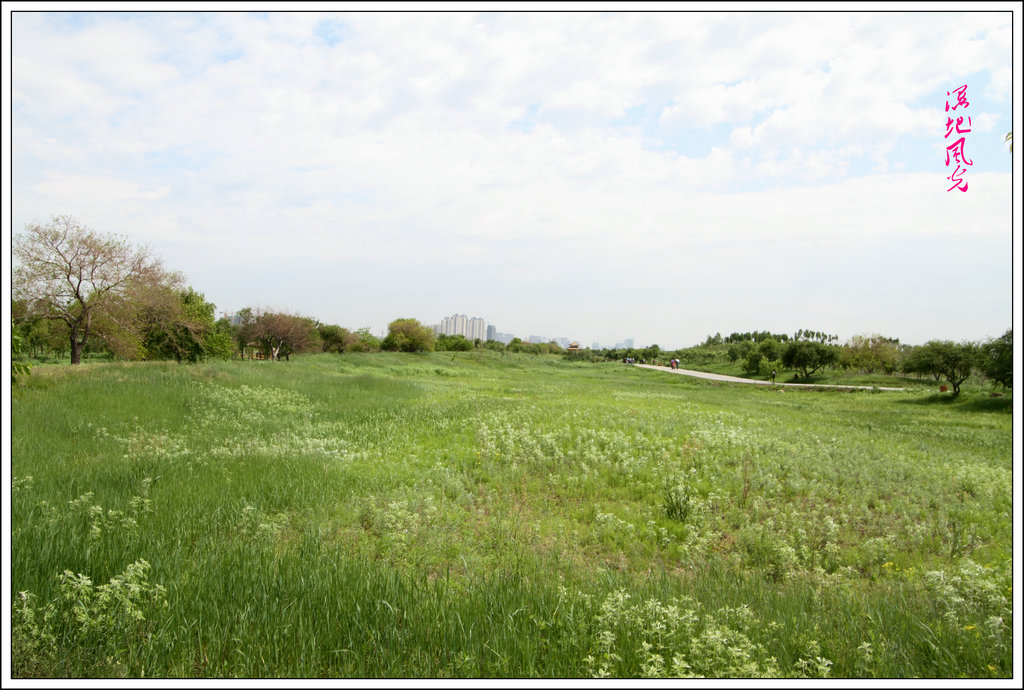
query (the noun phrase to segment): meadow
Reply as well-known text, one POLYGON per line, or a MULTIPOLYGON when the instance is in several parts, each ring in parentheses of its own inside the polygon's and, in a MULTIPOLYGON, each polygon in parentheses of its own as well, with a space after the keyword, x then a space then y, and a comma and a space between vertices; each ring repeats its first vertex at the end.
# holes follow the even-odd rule
POLYGON ((560 358, 477 351, 464 353, 312 355, 286 362, 110 363, 39 367, 12 391, 11 434, 12 671, 15 677, 560 678, 621 677, 1006 678, 1013 676, 1011 399, 976 390, 954 399, 933 390, 838 392, 718 384, 614 363, 570 362, 560 358))

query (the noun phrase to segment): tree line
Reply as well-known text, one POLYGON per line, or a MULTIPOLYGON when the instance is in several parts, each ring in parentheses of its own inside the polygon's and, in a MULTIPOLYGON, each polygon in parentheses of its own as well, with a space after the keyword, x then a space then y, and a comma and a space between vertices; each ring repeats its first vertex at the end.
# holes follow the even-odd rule
POLYGON ((629 359, 650 362, 677 360, 683 365, 696 366, 720 365, 725 361, 739 364, 744 375, 768 377, 774 371, 789 370, 794 372, 794 378, 807 380, 826 369, 840 369, 868 374, 907 375, 919 377, 933 377, 937 382, 944 379, 958 395, 961 385, 974 374, 1007 388, 1012 388, 1013 366, 1012 329, 1008 329, 1002 336, 982 342, 934 340, 918 346, 902 345, 898 339, 876 334, 854 336, 841 345, 837 336, 814 330, 801 330, 792 336, 761 331, 732 334, 724 339, 719 333, 709 337, 699 346, 664 352, 657 345, 641 348, 601 350, 593 354, 593 358, 614 361, 629 359))
MULTIPOLYGON (((67 215, 54 217, 47 224, 26 224, 25 232, 13 239, 13 254, 19 262, 12 275, 12 353, 18 356, 69 358, 76 365, 87 355, 130 360, 170 360, 195 362, 210 358, 289 359, 292 354, 311 352, 353 353, 382 351, 422 352, 435 350, 456 351, 482 348, 539 354, 562 353, 557 343, 523 343, 518 337, 507 345, 496 341, 471 341, 461 335, 435 335, 432 329, 409 317, 390 322, 387 335, 379 339, 366 328, 352 330, 302 315, 254 307, 243 308, 232 318, 215 319, 216 306, 186 282, 182 274, 168 269, 147 247, 134 245, 121 236, 98 233, 67 215)), ((14 369, 20 376, 28 372, 27 365, 21 360, 14 369)))
MULTIPOLYGON (((870 373, 901 374, 945 378, 958 394, 962 383, 975 372, 1009 389, 1012 385, 1012 330, 986 342, 931 341, 921 346, 903 346, 896 337, 857 335, 841 345, 837 335, 805 328, 791 335, 761 331, 709 336, 701 346, 668 352, 655 345, 644 348, 566 351, 555 342, 537 343, 470 340, 461 335, 439 335, 412 317, 392 320, 384 337, 378 338, 366 328, 352 330, 299 314, 250 307, 240 310, 233 319, 215 319, 215 305, 186 283, 182 274, 165 268, 147 247, 135 246, 123 237, 95 232, 68 216, 57 216, 45 224, 27 224, 24 233, 14 238, 13 255, 19 261, 12 274, 12 355, 70 357, 71 364, 79 364, 85 354, 124 359, 195 362, 210 358, 289 359, 292 354, 311 352, 344 353, 386 351, 417 352, 483 349, 540 355, 553 354, 589 361, 634 359, 651 362, 673 359, 692 366, 739 362, 745 374, 766 376, 783 368, 806 380, 830 366, 870 373)), ((11 374, 24 375, 28 367, 14 356, 11 374)))

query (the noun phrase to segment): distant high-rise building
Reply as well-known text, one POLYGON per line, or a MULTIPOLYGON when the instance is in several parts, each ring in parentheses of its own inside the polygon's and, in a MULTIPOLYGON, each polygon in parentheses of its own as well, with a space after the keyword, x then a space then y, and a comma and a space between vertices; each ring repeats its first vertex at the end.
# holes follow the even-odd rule
POLYGON ((488 328, 485 320, 479 317, 470 318, 463 314, 455 314, 443 318, 441 323, 434 328, 438 334, 451 335, 461 335, 470 340, 474 340, 478 339, 483 340, 487 338, 488 328))
POLYGON ((496 333, 497 335, 496 327, 492 324, 487 326, 486 335, 486 340, 496 340, 496 333))
POLYGON ((486 340, 486 323, 483 318, 474 317, 467 322, 467 332, 466 337, 470 340, 486 340))

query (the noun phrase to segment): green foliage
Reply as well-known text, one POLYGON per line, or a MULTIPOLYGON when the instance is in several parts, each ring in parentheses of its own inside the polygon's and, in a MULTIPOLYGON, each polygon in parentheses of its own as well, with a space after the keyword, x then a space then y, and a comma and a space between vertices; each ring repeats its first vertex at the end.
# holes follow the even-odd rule
POLYGON ((204 353, 208 357, 216 359, 229 359, 235 354, 236 342, 233 329, 227 319, 223 318, 214 323, 213 328, 207 334, 202 343, 204 353))
POLYGON ((744 342, 738 345, 730 345, 729 357, 733 355, 732 349, 736 347, 738 351, 746 353, 743 360, 743 369, 745 373, 763 376, 770 375, 772 369, 776 368, 782 349, 781 343, 774 338, 770 337, 761 340, 756 346, 750 342, 744 342))
POLYGON ((805 379, 809 377, 816 372, 836 363, 838 359, 838 350, 831 346, 816 341, 806 340, 797 340, 787 344, 782 352, 781 361, 786 368, 795 369, 801 373, 805 379))
POLYGON ((904 364, 905 372, 934 375, 937 380, 941 375, 952 385, 954 396, 959 395, 961 386, 972 374, 979 361, 980 355, 979 347, 975 343, 933 340, 913 350, 904 364))
POLYGON ((346 341, 352 336, 348 330, 337 325, 327 324, 318 324, 317 329, 320 337, 322 352, 329 352, 342 353, 345 351, 346 341))
POLYGON ((754 332, 737 333, 733 333, 724 339, 723 343, 749 343, 758 344, 766 340, 771 339, 780 342, 786 342, 791 338, 786 334, 774 334, 768 331, 752 331, 754 332))
POLYGON ((517 353, 530 352, 531 350, 528 343, 524 343, 519 337, 515 337, 507 344, 506 349, 510 352, 517 353))
POLYGON ((743 368, 746 373, 758 373, 765 357, 759 349, 751 349, 743 361, 743 368))
POLYGON ((404 352, 431 352, 434 348, 435 337, 432 330, 428 327, 421 324, 418 320, 411 318, 400 318, 390 323, 388 334, 381 343, 381 348, 385 350, 404 352))
POLYGON ((247 349, 254 338, 254 334, 253 330, 256 317, 251 307, 247 307, 239 310, 236 314, 238 325, 232 326, 233 334, 238 354, 245 355, 247 349))
POLYGON ((437 336, 434 350, 440 351, 454 351, 465 352, 474 349, 474 344, 461 334, 451 335, 441 334, 437 336))
POLYGON ((17 331, 12 320, 11 343, 11 378, 12 384, 17 382, 19 377, 26 377, 30 375, 31 371, 31 366, 28 362, 18 361, 22 353, 22 348, 23 336, 17 331))
POLYGON ((381 350, 381 340, 375 336, 370 332, 369 328, 364 327, 357 330, 353 338, 346 339, 345 352, 376 352, 381 350))
POLYGON ((744 340, 737 343, 731 344, 728 348, 728 357, 730 361, 735 362, 741 359, 746 360, 751 353, 755 351, 755 346, 751 340, 744 340))
POLYGON ((903 373, 920 376, 933 376, 936 381, 940 380, 941 375, 936 349, 923 346, 911 346, 903 352, 902 367, 903 373))
POLYGON ((222 334, 211 340, 216 333, 214 319, 215 305, 206 301, 204 295, 190 288, 176 292, 167 287, 148 291, 145 297, 139 300, 136 310, 136 317, 139 323, 142 357, 146 359, 173 359, 177 361, 195 363, 206 357, 211 346, 214 351, 221 355, 225 345, 222 334))
POLYGON ((661 348, 656 344, 655 344, 641 350, 641 357, 649 363, 657 359, 661 353, 661 348))
POLYGON ((797 330, 792 339, 798 341, 814 342, 824 344, 838 343, 839 339, 837 335, 832 335, 822 332, 807 329, 797 330))
POLYGON ((12 300, 12 317, 13 321, 12 330, 22 336, 22 355, 38 358, 51 357, 62 357, 67 353, 69 345, 69 331, 67 325, 61 321, 30 313, 25 300, 12 300))
POLYGON ((774 361, 779 359, 782 351, 782 346, 780 342, 773 338, 763 339, 757 346, 757 350, 766 361, 774 361))
POLYGON ((857 335, 850 339, 842 349, 839 359, 840 366, 850 369, 856 369, 869 374, 880 371, 890 374, 897 370, 899 366, 900 355, 899 340, 885 337, 878 334, 869 336, 857 335))
POLYGON ((998 338, 990 340, 982 345, 978 354, 978 367, 988 379, 1006 388, 1012 388, 1013 376, 1013 362, 1012 329, 1008 329, 1003 335, 998 338))

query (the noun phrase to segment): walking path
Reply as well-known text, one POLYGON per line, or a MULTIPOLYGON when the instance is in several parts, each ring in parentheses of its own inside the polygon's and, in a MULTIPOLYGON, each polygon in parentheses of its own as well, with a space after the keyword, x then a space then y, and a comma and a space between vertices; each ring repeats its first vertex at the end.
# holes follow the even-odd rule
POLYGON ((759 385, 807 388, 833 388, 851 390, 859 389, 864 390, 897 391, 906 391, 902 388, 846 385, 822 384, 774 383, 770 381, 763 381, 718 374, 682 369, 674 369, 670 367, 641 364, 634 364, 633 366, 705 379, 728 382, 759 385))

